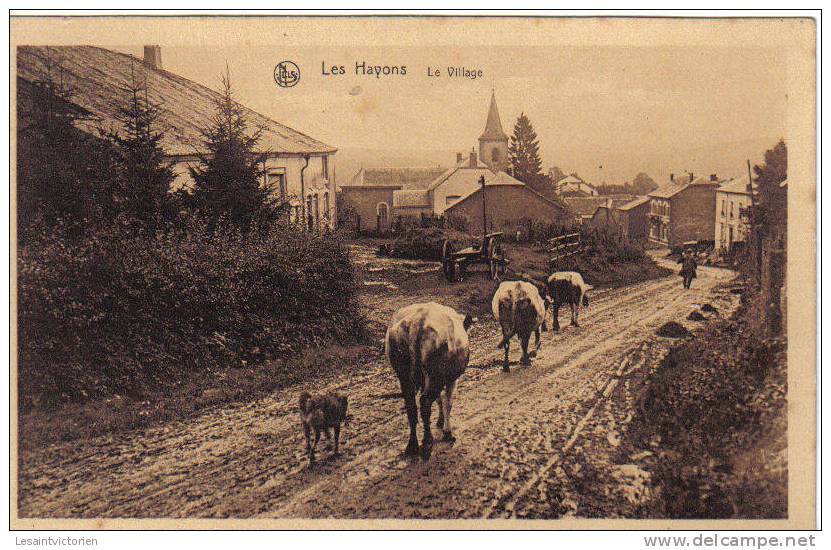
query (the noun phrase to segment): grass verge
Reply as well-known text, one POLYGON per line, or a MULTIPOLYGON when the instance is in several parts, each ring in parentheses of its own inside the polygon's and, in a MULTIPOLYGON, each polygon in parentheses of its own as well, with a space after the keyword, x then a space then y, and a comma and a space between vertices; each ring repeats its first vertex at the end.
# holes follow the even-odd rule
POLYGON ((748 308, 743 305, 732 319, 720 321, 692 340, 680 344, 671 350, 649 382, 627 436, 626 453, 649 448, 655 453, 647 462, 657 495, 644 510, 637 512, 640 517, 677 518, 787 518, 787 380, 785 343, 783 339, 758 340, 748 328, 748 308))

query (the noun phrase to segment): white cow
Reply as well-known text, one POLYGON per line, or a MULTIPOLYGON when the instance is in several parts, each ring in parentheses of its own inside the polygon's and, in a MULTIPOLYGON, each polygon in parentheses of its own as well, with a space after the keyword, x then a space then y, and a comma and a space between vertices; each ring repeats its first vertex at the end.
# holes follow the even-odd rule
POLYGON ((553 331, 559 331, 560 327, 558 319, 560 305, 569 304, 571 308, 571 324, 578 327, 579 306, 589 307, 588 292, 594 288, 585 282, 581 274, 577 272, 555 272, 547 279, 547 293, 553 309, 553 331))
POLYGON ((453 309, 434 302, 411 305, 403 308, 393 315, 385 337, 385 353, 399 380, 405 404, 410 430, 409 441, 404 453, 409 456, 418 455, 419 449, 416 433, 418 421, 418 409, 415 395, 420 392, 419 403, 424 432, 420 451, 423 460, 429 460, 433 440, 430 424, 432 403, 440 397, 438 427, 442 428, 444 441, 454 441, 450 423, 450 414, 456 381, 466 368, 469 360, 469 344, 467 332, 474 320, 468 315, 461 315, 453 309))
POLYGON ((544 322, 546 310, 546 304, 535 285, 522 281, 506 281, 501 283, 496 291, 492 300, 492 312, 502 328, 503 338, 497 347, 504 347, 505 352, 503 366, 503 371, 509 372, 509 355, 510 339, 515 335, 519 336, 522 349, 521 364, 530 365, 530 357, 528 351, 528 345, 531 333, 535 334, 537 350, 540 346, 540 328, 546 329, 544 322))

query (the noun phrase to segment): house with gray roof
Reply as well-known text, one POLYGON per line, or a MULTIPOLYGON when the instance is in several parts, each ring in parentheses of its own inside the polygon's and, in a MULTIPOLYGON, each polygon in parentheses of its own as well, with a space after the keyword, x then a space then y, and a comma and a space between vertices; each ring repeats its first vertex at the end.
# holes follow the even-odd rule
MULTIPOLYGON (((118 108, 129 100, 133 83, 137 82, 146 88, 149 101, 159 107, 159 122, 164 132, 161 145, 174 165, 175 176, 174 189, 188 189, 192 184, 188 168, 198 162, 204 150, 202 129, 208 127, 215 112, 219 92, 164 69, 161 63, 161 50, 159 46, 144 46, 144 59, 95 46, 20 46, 17 51, 17 78, 18 94, 25 94, 35 84, 59 75, 63 83, 71 92, 71 101, 86 114, 78 123, 79 129, 99 136, 100 130, 119 131, 118 108)), ((251 128, 262 131, 256 148, 267 157, 263 185, 270 188, 275 197, 290 204, 293 219, 321 227, 333 227, 335 219, 334 157, 336 148, 241 105, 251 128)))

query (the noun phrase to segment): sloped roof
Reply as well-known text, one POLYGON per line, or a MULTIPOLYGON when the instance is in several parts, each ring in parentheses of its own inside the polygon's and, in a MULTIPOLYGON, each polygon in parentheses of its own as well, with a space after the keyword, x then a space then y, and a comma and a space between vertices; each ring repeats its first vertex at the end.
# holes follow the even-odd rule
POLYGON ((647 196, 644 196, 635 199, 617 207, 618 210, 627 211, 649 202, 651 197, 647 196))
POLYGON ((721 192, 743 194, 748 194, 747 187, 748 177, 745 175, 730 180, 722 184, 717 190, 717 191, 721 192))
POLYGON ((569 175, 562 178, 555 183, 559 185, 570 183, 586 183, 583 180, 578 177, 571 175, 569 175))
POLYGON ((494 174, 489 168, 477 159, 477 166, 473 167, 469 166, 469 160, 465 159, 445 172, 433 181, 426 189, 430 191, 435 189, 445 183, 454 181, 457 179, 463 179, 475 178, 476 181, 481 176, 485 176, 486 180, 494 174))
POLYGON ((707 177, 703 176, 695 177, 691 183, 686 175, 676 180, 649 193, 648 196, 658 198, 670 198, 687 188, 693 185, 708 185, 717 186, 722 182, 716 181, 712 181, 707 177))
MULTIPOLYGON (((53 77, 59 70, 64 81, 72 93, 72 102, 91 113, 94 119, 78 123, 82 130, 98 133, 98 128, 118 130, 121 126, 116 117, 118 106, 129 99, 131 82, 147 83, 150 102, 159 104, 160 122, 165 132, 161 145, 169 155, 192 155, 202 148, 203 137, 199 129, 208 126, 216 108, 214 102, 220 95, 209 88, 168 71, 146 67, 141 58, 93 46, 20 46, 17 50, 17 77, 30 82, 45 81, 47 77, 47 61, 51 64, 53 77)), ((337 149, 243 106, 251 128, 263 130, 257 149, 274 153, 316 154, 334 153, 337 149)))
POLYGON ((562 199, 565 204, 578 215, 585 216, 590 216, 601 206, 605 206, 610 199, 614 208, 625 204, 634 198, 629 195, 609 195, 607 196, 573 197, 563 197, 562 199))
POLYGON ((485 129, 479 139, 482 140, 507 140, 508 136, 504 133, 495 99, 495 92, 492 93, 485 129))
POLYGON ((364 184, 365 178, 365 171, 362 166, 355 175, 351 177, 348 186, 359 186, 364 184))
POLYGON ((397 208, 408 207, 424 207, 428 208, 432 206, 429 200, 429 196, 427 190, 399 190, 393 192, 393 207, 397 208))
MULTIPOLYGON (((513 178, 504 172, 492 176, 494 181, 490 181, 486 178, 485 187, 521 187, 527 193, 563 211, 571 211, 567 205, 551 200, 520 181, 513 178), (505 175, 500 178, 500 174, 505 175)), ((444 211, 446 212, 450 211, 475 195, 481 192, 482 188, 478 187, 466 195, 457 200, 444 211)))
POLYGON ((503 171, 499 172, 488 177, 486 175, 486 186, 495 185, 515 185, 524 186, 525 184, 503 171))

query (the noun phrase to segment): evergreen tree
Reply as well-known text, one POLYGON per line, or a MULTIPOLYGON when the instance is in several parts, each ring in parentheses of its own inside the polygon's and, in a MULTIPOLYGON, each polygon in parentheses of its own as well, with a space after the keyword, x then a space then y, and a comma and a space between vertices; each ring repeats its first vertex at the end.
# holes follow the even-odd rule
POLYGON ((114 158, 119 180, 117 199, 122 210, 132 218, 141 221, 145 227, 154 228, 163 222, 171 220, 175 213, 174 202, 169 191, 174 178, 172 163, 165 160, 165 154, 160 144, 163 134, 159 128, 159 106, 150 102, 146 82, 139 84, 133 72, 129 92, 129 97, 126 102, 117 106, 118 118, 123 126, 123 133, 110 132, 108 136, 114 144, 114 158))
POLYGON ((513 134, 510 139, 509 150, 509 158, 513 177, 533 187, 539 186, 542 181, 541 168, 542 164, 539 154, 539 145, 536 134, 528 117, 522 113, 514 126, 513 134))
POLYGON ((60 223, 76 231, 83 231, 91 226, 107 221, 114 211, 112 200, 112 152, 108 142, 80 131, 74 124, 87 116, 86 112, 72 102, 72 91, 65 83, 62 67, 52 61, 48 52, 44 80, 33 82, 18 80, 17 213, 21 239, 25 240, 28 232, 40 225, 52 227, 60 223))
POLYGON ((250 131, 245 110, 234 100, 229 73, 222 77, 223 90, 215 102, 216 110, 208 127, 202 130, 206 153, 200 154, 199 165, 189 169, 194 182, 192 193, 186 200, 201 214, 214 223, 223 218, 245 229, 258 222, 269 222, 276 219, 277 210, 268 190, 262 184, 266 154, 255 154, 255 147, 261 136, 261 130, 250 131))
POLYGON ((756 189, 756 203, 751 213, 751 220, 754 232, 761 237, 766 234, 765 229, 772 223, 777 222, 774 218, 787 219, 787 213, 780 210, 786 206, 786 201, 780 200, 784 192, 780 190, 779 184, 787 179, 787 146, 781 138, 774 148, 766 151, 764 157, 764 164, 754 166, 756 189))

